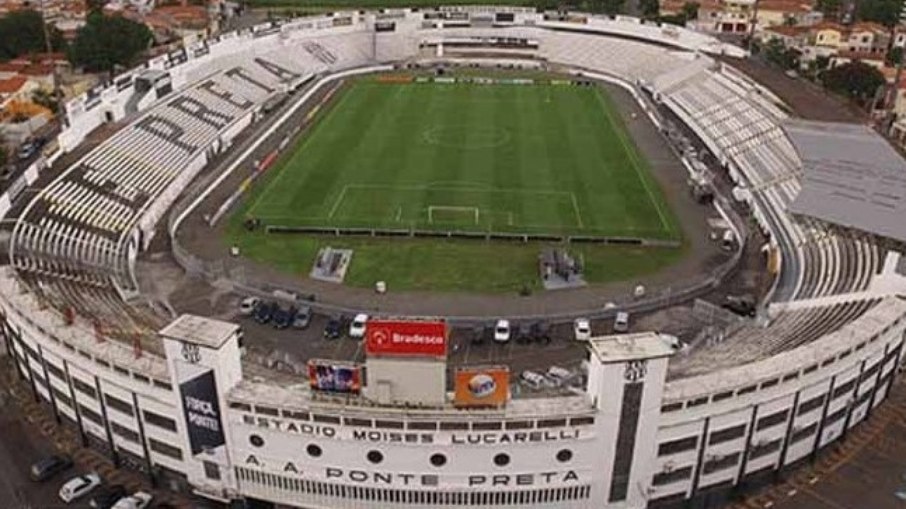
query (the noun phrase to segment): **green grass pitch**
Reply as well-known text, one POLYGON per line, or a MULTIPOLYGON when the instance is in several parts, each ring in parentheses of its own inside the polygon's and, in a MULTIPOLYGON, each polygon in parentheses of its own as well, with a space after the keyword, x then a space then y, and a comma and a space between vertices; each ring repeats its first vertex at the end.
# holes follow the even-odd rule
MULTIPOLYGON (((625 236, 679 240, 681 235, 675 219, 604 89, 569 85, 391 84, 363 78, 352 83, 323 117, 246 198, 233 218, 229 237, 251 256, 295 272, 307 273, 316 245, 351 246, 357 250, 347 282, 367 286, 382 277, 397 288, 494 291, 514 288, 534 279, 532 261, 541 247, 533 243, 497 249, 511 259, 526 258, 518 273, 494 275, 499 281, 487 281, 488 274, 451 261, 442 251, 484 263, 493 263, 494 242, 471 241, 330 239, 298 235, 282 236, 279 240, 260 232, 246 233, 238 226, 243 218, 254 217, 269 225, 396 228, 559 234, 625 236), (422 252, 424 270, 409 263, 422 252), (286 259, 287 248, 294 250, 299 261, 286 259), (368 274, 357 275, 357 267, 370 269, 368 274), (527 251, 517 256, 513 248, 527 251)), ((626 277, 658 268, 678 258, 677 249, 634 249, 642 259, 627 264, 626 277)), ((615 247, 581 247, 590 272, 599 258, 621 251, 615 247)), ((606 275, 587 274, 590 281, 619 279, 620 268, 607 266, 606 275)))

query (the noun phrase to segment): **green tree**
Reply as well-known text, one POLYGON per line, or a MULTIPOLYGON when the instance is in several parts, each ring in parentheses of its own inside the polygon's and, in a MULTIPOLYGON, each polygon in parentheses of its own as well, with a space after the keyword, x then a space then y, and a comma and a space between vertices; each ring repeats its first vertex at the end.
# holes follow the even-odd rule
POLYGON ((690 20, 697 19, 700 4, 697 2, 687 2, 683 4, 681 10, 681 14, 686 21, 690 20))
POLYGON ((830 20, 834 20, 838 19, 839 14, 842 2, 839 0, 816 0, 815 9, 823 13, 824 17, 830 20))
POLYGON ((102 12, 103 8, 106 4, 108 0, 86 0, 86 8, 89 13, 98 13, 102 12))
POLYGON ((795 69, 799 67, 799 53, 796 49, 786 48, 782 40, 778 38, 772 38, 766 43, 762 49, 764 55, 767 60, 779 66, 784 69, 795 69))
POLYGON ((660 8, 659 0, 639 0, 639 5, 641 12, 643 18, 648 19, 655 19, 658 17, 660 8))
POLYGON ((32 102, 49 109, 52 113, 57 114, 59 107, 59 103, 52 93, 42 88, 34 90, 31 97, 32 102))
POLYGON ((893 66, 899 64, 902 58, 903 54, 903 48, 895 46, 891 47, 886 56, 886 61, 888 65, 893 66))
POLYGON ((898 23, 900 14, 903 4, 901 0, 861 0, 857 5, 857 15, 859 20, 877 22, 889 28, 895 27, 898 23))
MULTIPOLYGON (((4 17, 0 18, 0 61, 5 61, 23 55, 46 51, 45 33, 43 25, 43 18, 39 12, 32 10, 22 10, 13 12, 4 17)), ((55 51, 64 49, 65 43, 61 33, 55 28, 49 28, 52 46, 55 51)))
POLYGON ((862 104, 866 104, 873 99, 877 89, 885 83, 885 79, 882 73, 876 68, 859 61, 853 61, 833 68, 823 73, 823 82, 828 89, 846 96, 862 104))
POLYGON ((112 72, 116 65, 128 66, 134 63, 139 54, 149 47, 153 37, 150 31, 144 24, 134 22, 119 15, 105 16, 100 13, 93 13, 88 16, 87 24, 80 28, 74 41, 69 50, 69 60, 76 66, 80 66, 91 72, 104 71, 112 72))

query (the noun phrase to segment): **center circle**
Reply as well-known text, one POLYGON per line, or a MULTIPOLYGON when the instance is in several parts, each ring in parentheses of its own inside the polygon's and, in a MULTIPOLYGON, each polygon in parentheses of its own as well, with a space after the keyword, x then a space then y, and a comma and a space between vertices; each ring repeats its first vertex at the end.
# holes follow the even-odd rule
POLYGON ((468 150, 494 148, 510 142, 511 136, 508 130, 502 127, 492 126, 454 125, 438 125, 425 130, 422 135, 427 143, 444 147, 464 149, 468 150))

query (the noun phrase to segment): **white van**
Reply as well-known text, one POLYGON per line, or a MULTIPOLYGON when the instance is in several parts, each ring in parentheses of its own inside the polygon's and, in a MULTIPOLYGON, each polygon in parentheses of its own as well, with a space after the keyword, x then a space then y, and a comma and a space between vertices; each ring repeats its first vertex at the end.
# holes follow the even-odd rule
POLYGON ((630 316, 628 312, 622 311, 617 313, 614 322, 613 328, 615 332, 628 332, 629 326, 630 316))
POLYGON ((526 370, 521 373, 520 379, 523 384, 534 390, 539 390, 547 385, 546 380, 544 376, 538 373, 531 371, 526 370))

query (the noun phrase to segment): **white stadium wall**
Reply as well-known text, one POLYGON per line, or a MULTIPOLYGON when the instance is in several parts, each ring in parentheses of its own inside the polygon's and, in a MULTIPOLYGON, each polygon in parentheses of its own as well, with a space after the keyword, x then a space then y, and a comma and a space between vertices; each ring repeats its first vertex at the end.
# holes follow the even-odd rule
MULTIPOLYGON (((885 399, 903 355, 906 302, 890 295, 838 330, 784 353, 698 376, 670 377, 668 357, 654 356, 616 362, 597 370, 587 394, 549 398, 516 398, 499 411, 368 406, 341 398, 323 398, 302 387, 243 379, 234 337, 201 354, 172 337, 164 340, 166 355, 148 350, 138 357, 132 347, 104 336, 78 318, 68 326, 59 312, 47 306, 17 278, 16 269, 30 270, 32 261, 22 260, 0 272, 2 335, 21 376, 64 422, 119 462, 167 479, 175 489, 193 490, 220 500, 249 497, 296 506, 341 508, 421 506, 565 508, 671 506, 719 488, 725 490, 808 459, 863 420, 885 399), (208 369, 215 375, 224 445, 195 455, 178 383, 208 369)), ((634 90, 642 82, 719 155, 741 186, 757 179, 757 169, 699 116, 686 114, 689 83, 700 79, 733 80, 726 94, 749 94, 741 76, 705 69, 665 85, 656 78, 696 61, 690 53, 677 59, 678 48, 717 53, 733 51, 717 41, 681 28, 647 24, 635 19, 587 17, 581 27, 518 9, 493 8, 516 13, 511 27, 420 29, 421 13, 405 10, 384 12, 410 32, 380 35, 378 54, 394 55, 394 61, 415 57, 421 37, 481 35, 489 30, 541 40, 538 56, 617 81, 634 90), (603 34, 549 32, 541 26, 603 34), (639 41, 671 45, 671 50, 639 41)), ((369 58, 371 14, 341 13, 227 34, 157 59, 127 74, 132 77, 147 69, 167 70, 174 90, 163 100, 142 98, 128 128, 192 90, 199 80, 226 70, 240 54, 244 63, 306 40, 325 41, 350 61, 335 65, 300 64, 299 75, 319 74, 315 87, 337 74, 381 63, 369 58)), ((146 246, 172 202, 204 167, 210 154, 231 145, 231 139, 253 124, 261 99, 217 132, 186 165, 187 170, 162 182, 145 205, 128 217, 127 237, 142 230, 146 246)), ((67 103, 67 127, 58 139, 62 150, 71 151, 108 118, 123 120, 134 86, 119 75, 110 85, 67 103)), ((754 215, 768 232, 795 235, 771 194, 755 200, 754 215)), ((769 105, 777 99, 761 93, 751 112, 769 127, 779 114, 769 105)), ((1 196, 0 209, 10 207, 10 195, 1 196)))

